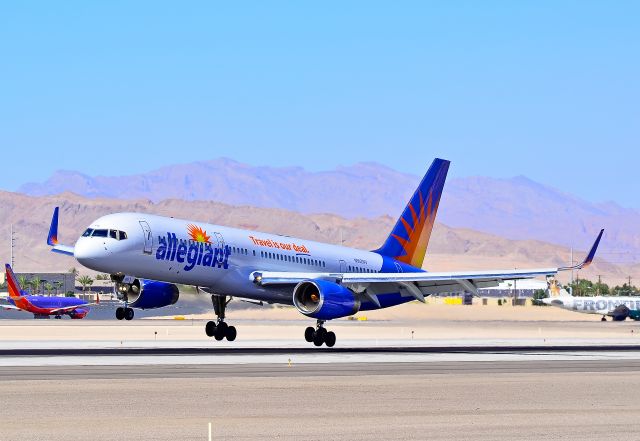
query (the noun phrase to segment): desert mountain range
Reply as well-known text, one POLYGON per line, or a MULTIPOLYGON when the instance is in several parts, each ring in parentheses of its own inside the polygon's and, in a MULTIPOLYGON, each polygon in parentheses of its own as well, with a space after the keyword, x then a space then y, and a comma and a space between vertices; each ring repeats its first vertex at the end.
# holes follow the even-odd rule
MULTIPOLYGON (((89 198, 71 193, 49 196, 32 196, 0 191, 0 258, 9 262, 9 229, 13 223, 16 239, 15 263, 17 271, 65 270, 78 265, 71 257, 51 253, 45 243, 52 211, 55 206, 61 206, 59 239, 62 243, 73 244, 76 239, 93 220, 105 214, 124 211, 133 211, 167 215, 200 221, 293 236, 338 244, 342 239, 345 245, 371 250, 381 244, 395 222, 395 217, 388 216, 347 218, 332 214, 306 214, 282 209, 232 205, 218 202, 170 199, 160 201, 115 199, 98 197, 89 198)), ((424 267, 432 271, 463 269, 487 269, 548 266, 567 265, 569 258, 569 248, 536 240, 514 240, 464 228, 453 228, 438 222, 432 235, 424 267)), ((599 273, 607 283, 620 283, 629 275, 637 274, 640 267, 608 263, 606 258, 600 258, 588 269, 581 272, 580 277, 595 278, 599 273)), ((581 257, 596 235, 581 244, 580 251, 576 250, 576 258, 581 257)))
MULTIPOLYGON (((218 159, 164 167, 147 173, 128 176, 105 176, 91 177, 74 171, 59 171, 42 183, 24 184, 18 192, 33 196, 49 196, 70 191, 89 198, 108 198, 112 203, 128 205, 132 202, 116 202, 112 199, 154 201, 153 209, 169 210, 183 201, 214 201, 228 205, 227 211, 251 213, 258 208, 284 209, 299 213, 299 219, 317 223, 323 234, 332 234, 331 221, 344 227, 383 222, 381 216, 397 217, 420 181, 420 177, 402 173, 377 163, 362 163, 323 172, 311 172, 299 167, 254 167, 228 159, 218 159), (374 219, 365 222, 361 217, 374 219), (241 209, 237 206, 256 207, 241 209)), ((460 228, 473 230, 513 240, 536 240, 576 248, 586 248, 601 228, 607 229, 600 256, 616 263, 640 263, 640 212, 612 203, 592 203, 523 177, 500 179, 484 177, 448 179, 438 215, 438 221, 456 229, 456 234, 462 234, 460 228)), ((381 237, 373 235, 369 246, 381 237)), ((296 230, 302 227, 291 224, 288 228, 296 230)), ((467 232, 462 236, 466 239, 474 233, 467 232)), ((199 202, 188 207, 202 207, 199 202)), ((247 217, 249 223, 260 223, 247 217)), ((347 239, 354 245, 356 238, 347 239)), ((426 161, 425 173, 430 161, 426 161)))

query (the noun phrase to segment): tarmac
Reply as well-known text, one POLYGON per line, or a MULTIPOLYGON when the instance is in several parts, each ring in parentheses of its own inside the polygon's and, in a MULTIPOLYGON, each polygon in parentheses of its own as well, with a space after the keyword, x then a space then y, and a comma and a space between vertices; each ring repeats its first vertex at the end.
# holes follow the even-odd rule
POLYGON ((335 348, 316 348, 302 340, 303 323, 296 321, 235 322, 240 334, 236 342, 217 342, 203 335, 204 321, 148 320, 127 323, 112 321, 0 321, 0 391, 4 416, 0 440, 102 440, 125 439, 148 440, 206 440, 211 423, 213 440, 461 440, 525 440, 538 439, 587 440, 619 438, 640 440, 640 432, 634 423, 640 416, 640 346, 638 324, 588 321, 491 321, 450 322, 446 320, 427 323, 381 321, 364 323, 342 321, 331 325, 340 338, 335 348))

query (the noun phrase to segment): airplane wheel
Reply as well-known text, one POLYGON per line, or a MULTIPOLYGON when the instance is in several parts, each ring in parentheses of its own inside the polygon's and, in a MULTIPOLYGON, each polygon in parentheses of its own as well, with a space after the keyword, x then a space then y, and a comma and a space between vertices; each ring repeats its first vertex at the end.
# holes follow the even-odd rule
POLYGON ((214 338, 218 341, 220 341, 224 339, 226 334, 226 329, 223 330, 220 326, 218 326, 214 334, 214 338))
POLYGON ((59 315, 55 316, 55 319, 61 319, 63 318, 59 315))
POLYGON ((601 321, 605 322, 606 321, 607 321, 606 317, 603 316, 601 319, 601 321))
POLYGON ((209 337, 213 337, 215 334, 216 330, 216 326, 215 322, 211 321, 210 321, 206 323, 205 329, 206 335, 209 337))
POLYGON ((226 335, 227 331, 229 327, 226 322, 219 322, 216 327, 215 331, 214 336, 217 341, 220 341, 224 339, 226 335))
POLYGON ((314 338, 313 341, 314 345, 319 347, 320 346, 324 343, 327 332, 326 329, 322 328, 318 328, 315 332, 314 338))
POLYGON ((237 333, 236 328, 233 326, 228 326, 227 330, 226 331, 226 339, 229 341, 233 341, 236 339, 237 333))
POLYGON ((310 343, 313 342, 315 334, 315 329, 312 327, 307 327, 305 331, 305 340, 310 343))
POLYGON ((325 343, 327 347, 332 347, 335 345, 336 341, 336 336, 334 332, 330 331, 331 332, 327 332, 325 338, 325 343))
POLYGON ((125 308, 125 316, 124 318, 128 321, 132 320, 134 317, 134 310, 131 308, 125 308))
POLYGON ((117 320, 121 320, 124 319, 125 313, 124 308, 120 307, 119 306, 116 310, 116 318, 117 320))

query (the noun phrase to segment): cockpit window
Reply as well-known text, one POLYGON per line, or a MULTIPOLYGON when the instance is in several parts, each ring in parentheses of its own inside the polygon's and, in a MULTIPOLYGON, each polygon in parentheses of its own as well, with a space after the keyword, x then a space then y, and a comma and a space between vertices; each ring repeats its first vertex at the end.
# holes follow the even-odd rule
POLYGON ((95 229, 93 232, 92 237, 107 237, 108 235, 108 230, 106 229, 95 229))
POLYGON ((83 234, 82 236, 84 237, 88 237, 92 234, 94 230, 90 228, 88 228, 83 234))
POLYGON ((124 231, 116 230, 109 230, 109 237, 110 237, 117 240, 123 240, 127 239, 127 235, 124 231))

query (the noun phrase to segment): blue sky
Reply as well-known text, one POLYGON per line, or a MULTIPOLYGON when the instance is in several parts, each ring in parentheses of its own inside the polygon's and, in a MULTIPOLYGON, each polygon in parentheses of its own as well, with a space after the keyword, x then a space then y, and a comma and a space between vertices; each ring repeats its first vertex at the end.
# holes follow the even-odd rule
POLYGON ((313 171, 363 161, 376 161, 405 172, 422 175, 435 155, 453 160, 452 176, 486 175, 496 177, 523 175, 593 201, 611 200, 640 209, 637 174, 640 156, 640 2, 561 1, 275 2, 4 2, 0 7, 0 145, 6 162, 0 175, 0 189, 14 190, 27 181, 42 181, 58 168, 93 174, 122 175, 150 170, 164 165, 226 156, 255 165, 300 165, 313 171))

